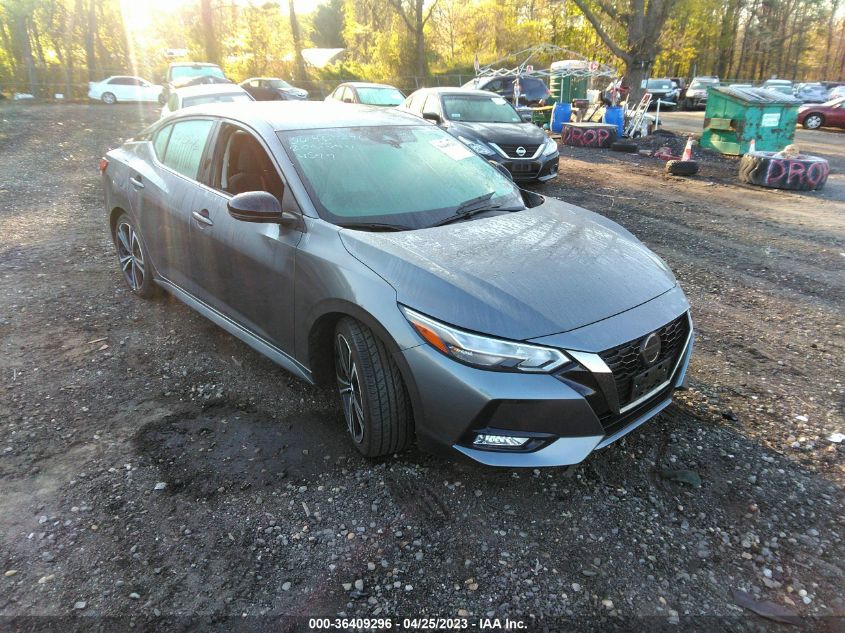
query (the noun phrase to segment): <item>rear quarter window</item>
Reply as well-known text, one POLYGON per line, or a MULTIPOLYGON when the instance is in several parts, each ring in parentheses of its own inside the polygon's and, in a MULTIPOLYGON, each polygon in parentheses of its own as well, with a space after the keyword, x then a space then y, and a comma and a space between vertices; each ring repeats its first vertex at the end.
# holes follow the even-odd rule
POLYGON ((153 145, 156 156, 159 161, 163 161, 168 140, 173 127, 171 124, 162 128, 156 132, 153 138, 153 145))

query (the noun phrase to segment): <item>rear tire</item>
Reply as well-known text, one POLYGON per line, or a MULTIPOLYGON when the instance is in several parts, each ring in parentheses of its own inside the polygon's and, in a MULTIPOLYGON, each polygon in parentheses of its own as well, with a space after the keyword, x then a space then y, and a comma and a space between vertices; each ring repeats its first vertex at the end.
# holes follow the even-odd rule
POLYGON ((348 432, 357 450, 367 457, 379 457, 404 450, 412 443, 414 435, 414 424, 409 398, 398 368, 383 342, 376 337, 370 329, 354 319, 347 317, 340 320, 336 327, 334 343, 336 381, 348 432))
POLYGON ((107 105, 111 105, 116 104, 117 100, 114 94, 110 92, 106 92, 101 95, 101 99, 103 103, 107 105))
POLYGON ((138 296, 145 299, 151 299, 161 294, 161 289, 153 280, 153 267, 147 250, 140 232, 128 215, 124 213, 116 219, 113 237, 122 274, 125 282, 131 291, 138 296))
POLYGON ((665 169, 668 174, 679 176, 691 176, 697 174, 699 170, 699 164, 695 161, 671 160, 666 163, 665 169))

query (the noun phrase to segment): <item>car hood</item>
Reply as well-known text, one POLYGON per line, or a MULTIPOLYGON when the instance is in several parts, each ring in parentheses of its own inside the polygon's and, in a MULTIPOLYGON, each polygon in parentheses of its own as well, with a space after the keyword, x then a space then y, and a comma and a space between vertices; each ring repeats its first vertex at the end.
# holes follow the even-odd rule
POLYGON ((341 229, 340 238, 349 252, 394 287, 400 303, 458 327, 510 339, 523 340, 576 329, 641 305, 673 288, 677 282, 665 263, 622 227, 596 213, 547 197, 544 203, 532 209, 419 230, 379 233, 341 229))
POLYGON ((546 140, 546 134, 537 126, 530 123, 484 123, 450 122, 448 128, 449 133, 455 136, 461 135, 475 138, 497 144, 525 144, 540 145, 546 140))

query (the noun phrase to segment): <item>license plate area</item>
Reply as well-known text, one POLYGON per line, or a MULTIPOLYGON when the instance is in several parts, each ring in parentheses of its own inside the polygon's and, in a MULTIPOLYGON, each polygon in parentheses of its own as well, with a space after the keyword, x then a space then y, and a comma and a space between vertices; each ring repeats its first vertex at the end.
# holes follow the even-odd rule
POLYGON ((517 173, 521 173, 530 172, 534 169, 533 163, 529 162, 512 162, 512 171, 517 173))
POLYGON ((632 388, 631 401, 634 401, 668 380, 672 363, 671 358, 663 361, 634 377, 632 384, 632 388))

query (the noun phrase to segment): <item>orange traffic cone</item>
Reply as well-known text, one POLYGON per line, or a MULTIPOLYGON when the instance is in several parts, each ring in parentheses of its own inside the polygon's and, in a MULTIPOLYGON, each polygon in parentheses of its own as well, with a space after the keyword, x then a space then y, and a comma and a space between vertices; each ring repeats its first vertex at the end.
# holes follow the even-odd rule
POLYGON ((692 139, 690 135, 687 142, 681 158, 682 161, 691 161, 692 139))
POLYGON ((749 146, 748 153, 753 153, 756 151, 755 140, 753 137, 750 141, 749 146))

